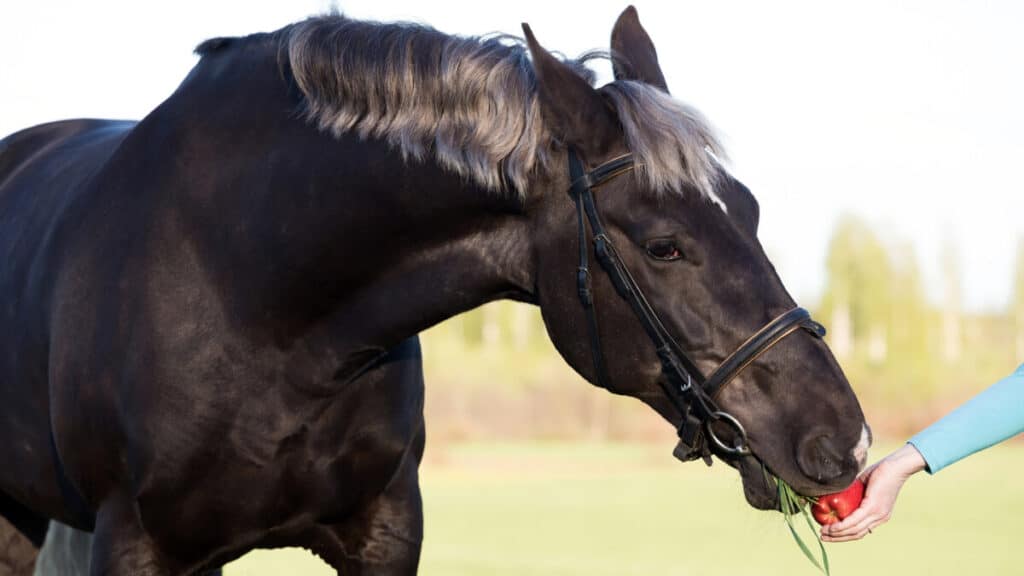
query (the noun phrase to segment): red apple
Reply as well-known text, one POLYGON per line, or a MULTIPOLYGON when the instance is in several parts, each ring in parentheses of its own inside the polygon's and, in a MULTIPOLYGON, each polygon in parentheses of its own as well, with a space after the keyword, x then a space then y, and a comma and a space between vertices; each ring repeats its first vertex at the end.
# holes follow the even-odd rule
POLYGON ((859 507, 864 495, 865 485, 861 480, 857 479, 843 491, 821 496, 813 505, 811 511, 814 518, 820 525, 829 525, 844 519, 859 507))

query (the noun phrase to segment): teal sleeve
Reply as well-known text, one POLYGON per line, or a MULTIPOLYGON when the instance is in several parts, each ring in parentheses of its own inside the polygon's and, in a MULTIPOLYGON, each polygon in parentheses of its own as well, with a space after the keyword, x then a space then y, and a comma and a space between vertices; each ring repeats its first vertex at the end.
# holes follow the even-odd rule
POLYGON ((928 466, 927 470, 932 474, 953 463, 978 451, 982 450, 1024 431, 1024 364, 1014 374, 994 384, 909 440, 922 455, 928 466))

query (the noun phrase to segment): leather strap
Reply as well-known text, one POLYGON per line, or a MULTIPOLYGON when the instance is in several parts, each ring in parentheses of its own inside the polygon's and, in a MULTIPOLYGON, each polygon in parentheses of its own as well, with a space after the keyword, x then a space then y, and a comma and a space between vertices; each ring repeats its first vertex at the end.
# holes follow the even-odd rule
MULTIPOLYGON (((577 285, 578 295, 583 306, 587 321, 587 328, 590 341, 592 357, 597 384, 601 387, 610 390, 607 380, 607 370, 603 355, 596 312, 593 306, 593 299, 589 266, 589 250, 586 240, 586 225, 583 206, 578 200, 578 194, 573 192, 573 197, 577 210, 579 263, 577 271, 577 285)), ((570 177, 573 183, 571 189, 575 191, 584 187, 588 189, 594 185, 590 175, 583 173, 582 165, 578 162, 570 162, 570 177)))
POLYGON ((796 307, 782 314, 749 338, 718 366, 705 383, 705 390, 710 397, 716 398, 721 389, 752 362, 776 344, 795 331, 802 328, 819 338, 824 338, 826 331, 823 326, 811 319, 810 314, 805 308, 796 307))
POLYGON ((620 256, 603 226, 592 190, 635 167, 632 155, 615 157, 587 173, 574 150, 570 148, 567 153, 571 183, 569 193, 576 207, 578 231, 579 265, 577 271, 577 290, 585 312, 597 384, 605 388, 609 386, 593 296, 586 232, 588 222, 592 233, 595 256, 620 296, 628 302, 655 347, 666 378, 658 381, 670 402, 680 414, 681 422, 677 431, 680 439, 676 454, 682 461, 703 457, 710 466, 710 449, 707 437, 722 451, 736 455, 750 454, 745 430, 737 418, 719 410, 713 399, 731 380, 758 357, 787 336, 802 328, 819 337, 824 336, 824 328, 813 320, 804 308, 795 308, 784 313, 759 330, 731 354, 707 379, 672 337, 620 256), (722 421, 736 432, 732 446, 725 445, 710 427, 710 422, 722 421))

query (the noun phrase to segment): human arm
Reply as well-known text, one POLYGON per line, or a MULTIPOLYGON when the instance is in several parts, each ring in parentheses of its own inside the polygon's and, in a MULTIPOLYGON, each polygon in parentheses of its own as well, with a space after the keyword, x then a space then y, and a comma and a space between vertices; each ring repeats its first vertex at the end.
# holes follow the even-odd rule
POLYGON ((978 451, 982 450, 1024 431, 1024 364, 1014 374, 997 382, 909 440, 922 455, 927 463, 927 471, 932 474, 978 451))

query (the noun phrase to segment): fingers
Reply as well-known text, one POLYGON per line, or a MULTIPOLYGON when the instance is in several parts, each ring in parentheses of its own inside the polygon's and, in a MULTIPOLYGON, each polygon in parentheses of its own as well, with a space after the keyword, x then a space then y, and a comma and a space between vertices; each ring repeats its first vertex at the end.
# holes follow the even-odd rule
POLYGON ((822 531, 822 541, 838 542, 861 539, 868 534, 875 524, 872 518, 866 517, 858 523, 851 525, 839 530, 829 531, 822 531))
POLYGON ((834 542, 841 542, 863 538, 874 525, 872 520, 875 520, 860 508, 855 513, 838 523, 822 527, 821 532, 821 537, 823 541, 834 542))
POLYGON ((836 523, 825 526, 821 529, 832 535, 836 535, 849 532, 869 520, 869 511, 865 506, 861 506, 844 519, 836 523))
POLYGON ((864 538, 867 534, 871 533, 871 529, 866 529, 865 531, 854 534, 848 536, 834 537, 826 536, 822 536, 822 542, 836 543, 854 541, 864 538))
POLYGON ((822 527, 820 534, 823 541, 830 542, 842 542, 861 539, 878 526, 889 520, 888 510, 869 501, 865 500, 862 506, 856 510, 849 516, 840 522, 822 527))

